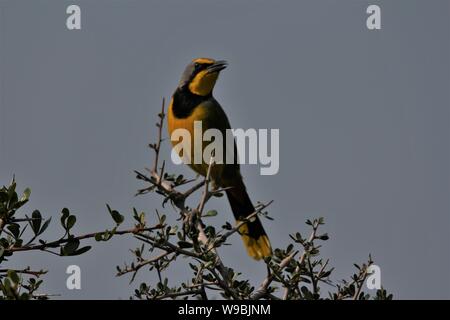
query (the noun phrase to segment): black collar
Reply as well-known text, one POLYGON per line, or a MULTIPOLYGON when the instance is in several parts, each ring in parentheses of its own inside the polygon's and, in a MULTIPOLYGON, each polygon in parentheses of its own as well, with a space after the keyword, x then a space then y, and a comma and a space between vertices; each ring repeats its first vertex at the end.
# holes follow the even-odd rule
POLYGON ((204 96, 193 94, 186 86, 180 87, 182 88, 177 88, 173 95, 172 110, 173 113, 176 118, 184 118, 188 117, 197 106, 203 102, 210 99, 212 96, 211 94, 204 96))

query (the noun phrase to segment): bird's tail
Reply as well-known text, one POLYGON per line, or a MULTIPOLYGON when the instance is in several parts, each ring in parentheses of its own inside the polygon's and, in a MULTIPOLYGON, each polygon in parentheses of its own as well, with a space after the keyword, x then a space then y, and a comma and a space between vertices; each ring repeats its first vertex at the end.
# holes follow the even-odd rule
MULTIPOLYGON (((270 256, 272 253, 271 245, 268 237, 258 216, 255 216, 241 226, 238 231, 241 235, 248 254, 253 258, 257 260, 270 256)), ((244 184, 241 179, 238 184, 238 185, 226 190, 227 196, 231 206, 231 208, 237 222, 238 224, 248 216, 255 212, 255 209, 249 197, 244 184)))

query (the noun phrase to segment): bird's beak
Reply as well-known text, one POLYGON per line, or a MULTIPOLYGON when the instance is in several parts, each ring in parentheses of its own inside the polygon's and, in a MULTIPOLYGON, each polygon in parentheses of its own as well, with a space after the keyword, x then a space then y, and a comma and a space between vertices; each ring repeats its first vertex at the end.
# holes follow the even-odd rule
POLYGON ((211 65, 206 68, 207 72, 210 73, 219 72, 227 67, 228 63, 224 60, 220 60, 216 61, 211 65))

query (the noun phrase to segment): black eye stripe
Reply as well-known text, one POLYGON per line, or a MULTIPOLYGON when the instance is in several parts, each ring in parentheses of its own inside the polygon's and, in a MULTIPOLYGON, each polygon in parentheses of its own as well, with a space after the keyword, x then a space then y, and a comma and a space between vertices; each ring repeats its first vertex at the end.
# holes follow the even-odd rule
POLYGON ((213 64, 211 63, 201 63, 195 62, 194 64, 194 68, 195 72, 198 72, 205 69, 209 66, 213 64))

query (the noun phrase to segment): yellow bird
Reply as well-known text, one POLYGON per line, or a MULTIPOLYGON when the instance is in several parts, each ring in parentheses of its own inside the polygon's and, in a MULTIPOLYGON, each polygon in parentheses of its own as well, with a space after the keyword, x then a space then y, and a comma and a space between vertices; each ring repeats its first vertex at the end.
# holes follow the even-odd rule
MULTIPOLYGON (((224 111, 212 94, 219 74, 228 64, 224 61, 218 61, 206 58, 199 58, 192 61, 186 68, 172 97, 168 112, 168 123, 169 137, 177 129, 185 129, 190 131, 192 151, 194 153, 194 121, 201 121, 203 132, 209 129, 219 129, 225 138, 227 129, 230 129, 230 123, 224 111)), ((229 187, 226 192, 232 211, 238 223, 255 211, 254 207, 246 190, 240 171, 235 142, 234 145, 234 162, 229 165, 227 160, 222 164, 214 164, 211 170, 210 177, 215 186, 224 188, 229 187)), ((269 239, 258 217, 255 218, 241 226, 239 230, 248 253, 252 257, 257 260, 270 256, 272 251, 269 239)), ((189 166, 199 174, 206 176, 209 164, 202 159, 200 163, 196 164, 191 160, 189 166)), ((226 159, 227 148, 224 140, 223 152, 223 159, 226 159)), ((180 141, 171 141, 174 146, 180 141)), ((203 142, 202 147, 208 145, 203 142)))

